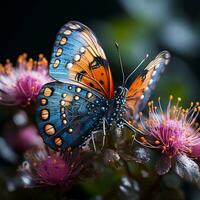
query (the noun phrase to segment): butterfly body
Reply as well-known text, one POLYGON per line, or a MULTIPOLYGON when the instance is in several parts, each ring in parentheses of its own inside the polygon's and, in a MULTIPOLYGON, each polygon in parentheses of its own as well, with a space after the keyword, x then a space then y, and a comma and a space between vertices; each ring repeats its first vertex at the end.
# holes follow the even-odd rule
POLYGON ((131 110, 132 119, 136 118, 137 112, 141 110, 147 101, 149 96, 160 76, 160 74, 168 63, 170 55, 167 51, 161 52, 143 71, 132 83, 130 87, 120 86, 114 92, 114 85, 110 68, 104 52, 92 31, 84 25, 78 22, 72 21, 63 26, 58 33, 55 43, 49 68, 49 74, 55 81, 44 85, 38 97, 37 104, 37 122, 40 133, 45 143, 53 149, 64 149, 81 145, 96 130, 102 129, 103 125, 108 129, 114 124, 123 127, 127 111, 131 110))
POLYGON ((127 88, 120 86, 119 86, 115 92, 114 91, 115 95, 114 98, 108 102, 108 107, 106 108, 107 112, 105 113, 104 117, 106 120, 107 124, 109 127, 113 125, 113 122, 120 127, 122 127, 123 122, 122 124, 123 119, 126 109, 126 96, 128 91, 127 88))

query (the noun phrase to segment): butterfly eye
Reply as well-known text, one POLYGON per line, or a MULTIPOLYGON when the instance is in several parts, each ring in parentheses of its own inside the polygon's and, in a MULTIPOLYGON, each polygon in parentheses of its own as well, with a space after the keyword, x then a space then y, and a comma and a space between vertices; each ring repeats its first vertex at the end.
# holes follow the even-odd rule
POLYGON ((117 95, 122 95, 122 94, 124 90, 124 88, 120 86, 121 87, 118 87, 116 91, 117 95))

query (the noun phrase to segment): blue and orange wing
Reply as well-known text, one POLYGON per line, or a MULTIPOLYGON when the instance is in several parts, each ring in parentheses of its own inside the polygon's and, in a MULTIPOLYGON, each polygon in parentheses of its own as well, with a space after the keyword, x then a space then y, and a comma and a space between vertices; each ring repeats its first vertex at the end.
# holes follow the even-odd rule
POLYGON ((63 26, 58 33, 55 42, 51 60, 50 65, 50 76, 56 80, 66 83, 76 82, 81 84, 87 87, 95 90, 103 95, 109 99, 113 98, 114 92, 114 87, 111 73, 109 65, 104 52, 92 31, 86 26, 80 23, 75 21, 71 21, 63 26))
POLYGON ((138 113, 143 109, 149 98, 153 89, 154 89, 159 79, 161 74, 164 70, 170 59, 170 55, 168 51, 164 51, 160 53, 159 53, 154 60, 150 62, 140 75, 135 79, 129 88, 128 93, 126 99, 127 105, 131 111, 132 115, 136 120, 138 117, 138 113))
POLYGON ((81 145, 95 127, 99 126, 98 121, 101 116, 101 112, 100 108, 105 102, 105 101, 100 94, 79 85, 56 82, 45 84, 38 97, 37 102, 38 100, 37 114, 38 118, 37 119, 38 128, 43 139, 46 144, 52 148, 56 150, 60 149, 64 149, 81 145))

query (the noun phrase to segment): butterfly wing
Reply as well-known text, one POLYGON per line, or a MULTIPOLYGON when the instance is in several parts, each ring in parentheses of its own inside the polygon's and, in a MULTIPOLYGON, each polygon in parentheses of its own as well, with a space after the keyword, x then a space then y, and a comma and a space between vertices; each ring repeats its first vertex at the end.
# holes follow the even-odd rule
POLYGON ((58 33, 56 39, 55 43, 50 64, 50 75, 56 80, 63 82, 69 82, 74 81, 82 84, 83 85, 96 90, 109 99, 113 98, 114 92, 114 87, 111 73, 109 65, 104 52, 92 31, 84 25, 80 23, 75 21, 71 21, 63 26, 58 33))
POLYGON ((128 93, 126 99, 127 105, 131 111, 132 115, 136 120, 138 116, 138 114, 143 108, 147 102, 150 96, 152 91, 154 88, 160 77, 160 75, 164 70, 170 59, 170 55, 168 51, 164 51, 160 53, 159 53, 154 60, 150 62, 140 75, 134 81, 129 88, 128 93))
POLYGON ((101 96, 97 93, 88 89, 86 89, 79 84, 75 85, 70 84, 66 83, 54 82, 45 85, 42 89, 38 97, 37 117, 39 116, 37 120, 38 127, 41 135, 45 143, 49 146, 54 149, 64 149, 81 145, 91 132, 91 130, 98 126, 100 124, 95 124, 100 121, 98 120, 101 116, 100 103, 101 102, 105 103, 101 96))

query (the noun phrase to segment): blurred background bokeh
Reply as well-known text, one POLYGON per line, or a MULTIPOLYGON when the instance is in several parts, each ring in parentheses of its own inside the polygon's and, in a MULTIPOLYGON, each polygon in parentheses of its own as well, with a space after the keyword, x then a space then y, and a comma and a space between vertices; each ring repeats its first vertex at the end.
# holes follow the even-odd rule
MULTIPOLYGON (((30 57, 37 58, 38 54, 43 53, 49 61, 56 34, 60 27, 67 22, 71 20, 77 20, 89 26, 96 34, 101 43, 109 61, 116 85, 121 83, 121 75, 117 53, 115 46, 115 41, 119 44, 126 76, 139 64, 146 54, 150 55, 149 57, 135 75, 140 72, 151 59, 162 50, 168 50, 172 56, 171 62, 161 79, 151 98, 156 98, 160 95, 164 102, 168 100, 168 96, 172 94, 176 97, 180 96, 183 100, 183 104, 187 105, 192 101, 199 101, 200 69, 200 7, 197 0, 112 0, 90 1, 41 1, 37 0, 31 1, 0 1, 0 63, 4 63, 8 57, 14 64, 18 55, 26 52, 30 57)), ((7 120, 14 113, 13 109, 0 107, 0 138, 6 127, 10 127, 12 133, 15 128, 11 127, 7 120)), ((194 200, 200 198, 200 192, 191 184, 185 183, 183 186, 183 192, 186 198, 194 200)), ((0 168, 6 169, 6 162, 10 162, 3 157, 3 153, 1 155, 0 168)), ((0 141, 0 151, 6 151, 5 144, 0 141)), ((13 154, 11 162, 15 162, 17 155, 13 154)), ((16 122, 23 125, 24 117, 16 122)))

